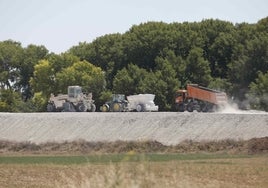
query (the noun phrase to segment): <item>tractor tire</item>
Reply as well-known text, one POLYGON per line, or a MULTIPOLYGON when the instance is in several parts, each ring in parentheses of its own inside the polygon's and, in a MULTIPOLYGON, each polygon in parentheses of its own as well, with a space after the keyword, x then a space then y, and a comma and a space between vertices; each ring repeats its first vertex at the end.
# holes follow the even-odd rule
POLYGON ((140 104, 139 103, 136 107, 136 111, 139 112, 144 112, 145 110, 145 109, 144 105, 140 104))
POLYGON ((121 112, 122 111, 121 104, 119 103, 113 103, 112 107, 112 111, 115 112, 121 112))
POLYGON ((73 103, 69 102, 67 102, 63 103, 62 113, 63 112, 76 112, 77 111, 76 107, 73 103))
POLYGON ((90 110, 91 112, 95 112, 96 110, 96 105, 95 104, 91 104, 91 109, 90 110))
POLYGON ((47 106, 47 112, 55 112, 56 110, 56 108, 54 104, 53 103, 49 103, 47 106))
POLYGON ((104 104, 101 108, 101 111, 104 112, 109 112, 109 108, 110 109, 108 104, 104 104))
POLYGON ((76 110, 79 112, 86 112, 87 111, 87 107, 82 103, 78 103, 76 106, 76 110))

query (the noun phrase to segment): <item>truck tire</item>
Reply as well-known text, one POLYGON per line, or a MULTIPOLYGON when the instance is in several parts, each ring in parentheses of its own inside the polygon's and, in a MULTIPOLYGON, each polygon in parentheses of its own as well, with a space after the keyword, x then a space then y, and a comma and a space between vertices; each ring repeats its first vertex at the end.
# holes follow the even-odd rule
POLYGON ((190 102, 187 106, 187 111, 189 112, 193 112, 193 104, 190 102))
POLYGON ((143 104, 138 104, 136 107, 136 111, 139 112, 144 112, 145 110, 145 108, 143 104))
POLYGON ((207 104, 203 104, 202 106, 201 104, 201 108, 202 112, 208 112, 208 108, 207 104))
POLYGON ((216 112, 217 110, 217 106, 213 104, 209 104, 208 107, 208 112, 216 112))
POLYGON ((185 108, 184 110, 184 104, 177 104, 177 106, 176 107, 179 112, 184 112, 185 108))

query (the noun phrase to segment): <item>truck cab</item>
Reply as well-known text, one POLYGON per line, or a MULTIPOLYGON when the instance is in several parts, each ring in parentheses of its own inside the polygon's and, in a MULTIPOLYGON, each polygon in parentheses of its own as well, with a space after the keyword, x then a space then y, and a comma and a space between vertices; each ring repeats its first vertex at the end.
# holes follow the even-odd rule
POLYGON ((176 93, 175 101, 176 103, 180 103, 184 102, 187 97, 187 90, 178 90, 176 93))
POLYGON ((183 112, 185 108, 184 102, 187 98, 187 90, 181 89, 177 91, 176 94, 175 99, 176 109, 181 112, 183 112))

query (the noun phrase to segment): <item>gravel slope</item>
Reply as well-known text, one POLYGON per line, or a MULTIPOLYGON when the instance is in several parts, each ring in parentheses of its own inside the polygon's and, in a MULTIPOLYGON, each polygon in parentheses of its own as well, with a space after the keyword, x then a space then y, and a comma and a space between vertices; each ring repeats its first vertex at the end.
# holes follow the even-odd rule
POLYGON ((21 141, 30 141, 35 143, 39 143, 51 141, 61 142, 82 139, 89 141, 143 140, 156 140, 166 145, 170 145, 177 144, 184 140, 189 139, 196 141, 209 140, 234 139, 248 139, 268 136, 268 113, 242 113, 238 114, 230 113, 181 113, 171 112, 135 113, 130 113, 0 113, 0 140, 21 141))

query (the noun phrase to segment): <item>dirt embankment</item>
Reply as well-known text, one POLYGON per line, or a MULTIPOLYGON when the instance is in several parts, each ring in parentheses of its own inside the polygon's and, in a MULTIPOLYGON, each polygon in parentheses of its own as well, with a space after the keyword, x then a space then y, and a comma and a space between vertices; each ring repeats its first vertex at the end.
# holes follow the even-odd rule
POLYGON ((196 153, 200 152, 213 153, 245 154, 268 154, 268 137, 264 137, 262 138, 254 138, 246 141, 224 140, 218 141, 196 142, 190 140, 186 140, 177 145, 171 146, 167 146, 160 143, 156 141, 130 141, 100 142, 88 142, 83 140, 79 140, 70 142, 65 142, 59 143, 51 142, 38 144, 27 142, 22 142, 0 141, 0 154, 40 154, 59 155, 68 153, 69 154, 88 154, 127 153, 131 152, 138 153, 196 153))
POLYGON ((186 140, 197 141, 214 141, 230 139, 235 140, 248 140, 254 138, 268 137, 268 113, 243 113, 239 114, 229 113, 222 114, 218 113, 187 113, 165 112, 157 112, 155 113, 27 113, 23 114, 19 113, 0 113, 0 140, 20 142, 29 142, 39 144, 49 142, 58 142, 82 140, 89 142, 114 142, 119 140, 124 141, 156 141, 164 145, 176 145, 186 140))

